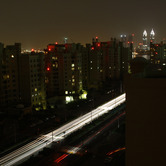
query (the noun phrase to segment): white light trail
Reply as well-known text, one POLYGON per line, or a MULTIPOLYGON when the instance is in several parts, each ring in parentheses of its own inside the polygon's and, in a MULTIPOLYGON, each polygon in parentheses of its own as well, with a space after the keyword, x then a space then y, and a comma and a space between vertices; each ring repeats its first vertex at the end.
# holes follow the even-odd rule
POLYGON ((43 149, 45 147, 52 143, 52 141, 58 141, 64 139, 65 137, 66 136, 77 130, 85 125, 89 123, 93 120, 104 114, 113 109, 119 105, 125 102, 126 98, 126 94, 123 94, 118 97, 108 102, 86 114, 72 121, 53 131, 45 135, 41 136, 35 140, 27 144, 8 154, 0 158, 0 165, 3 166, 9 166, 15 164, 20 161, 43 149))

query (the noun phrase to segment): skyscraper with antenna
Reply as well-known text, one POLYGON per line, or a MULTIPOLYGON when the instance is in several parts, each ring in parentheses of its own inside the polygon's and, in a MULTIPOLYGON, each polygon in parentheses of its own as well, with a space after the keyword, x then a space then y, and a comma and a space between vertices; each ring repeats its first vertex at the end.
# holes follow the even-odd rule
POLYGON ((148 31, 144 30, 143 35, 143 49, 146 50, 147 50, 148 46, 147 41, 147 32, 148 31))
POLYGON ((155 34, 153 28, 150 33, 150 42, 153 43, 155 42, 155 34))

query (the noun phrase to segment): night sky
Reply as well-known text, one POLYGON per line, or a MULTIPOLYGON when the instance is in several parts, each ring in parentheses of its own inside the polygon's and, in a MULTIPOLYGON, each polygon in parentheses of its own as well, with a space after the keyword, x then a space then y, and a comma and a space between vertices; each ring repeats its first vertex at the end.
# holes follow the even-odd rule
POLYGON ((166 24, 165 20, 166 16, 166 0, 159 0, 155 1, 149 0, 0 0, 0 41, 6 45, 16 42, 21 42, 24 49, 39 48, 45 48, 47 44, 57 42, 62 44, 64 36, 69 38, 68 42, 78 42, 83 44, 91 42, 92 37, 98 36, 101 41, 106 41, 110 39, 110 37, 118 37, 122 34, 126 34, 135 33, 135 37, 136 41, 141 41, 141 37, 144 29, 147 29, 148 33, 153 27, 155 31, 157 40, 160 41, 164 38, 166 38, 166 24))

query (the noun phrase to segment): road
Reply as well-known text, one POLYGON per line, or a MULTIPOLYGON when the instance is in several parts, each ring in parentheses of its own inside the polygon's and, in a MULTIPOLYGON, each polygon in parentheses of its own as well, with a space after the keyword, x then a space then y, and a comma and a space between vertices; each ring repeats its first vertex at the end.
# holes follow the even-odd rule
MULTIPOLYGON (((80 151, 86 147, 86 149, 89 145, 92 146, 90 145, 95 143, 93 142, 98 142, 97 144, 102 142, 98 141, 95 140, 101 140, 101 139, 105 133, 111 126, 113 129, 117 127, 115 124, 116 121, 121 118, 125 115, 125 112, 122 112, 122 113, 118 115, 108 122, 103 126, 96 130, 95 132, 88 136, 85 135, 85 139, 81 141, 76 145, 70 147, 69 145, 69 148, 65 148, 65 150, 64 150, 66 153, 62 155, 55 160, 54 161, 54 165, 57 165, 69 156, 71 157, 71 155, 76 154, 78 154, 79 157, 79 151, 80 151), (114 125, 116 126, 113 126, 114 125), (97 138, 98 137, 100 138, 97 138)), ((72 160, 70 160, 66 163, 68 164, 64 164, 65 165, 73 165, 72 160)), ((82 163, 77 162, 78 165, 82 165, 82 163)), ((75 157, 74 155, 73 157, 75 157)), ((75 158, 74 160, 76 160, 75 158)), ((63 162, 62 164, 63 166, 63 162)), ((50 163, 49 165, 51 165, 50 163)), ((87 166, 87 163, 86 164, 87 166)))
POLYGON ((86 114, 72 121, 53 131, 47 134, 41 136, 35 140, 29 143, 10 153, 0 158, 0 165, 4 166, 8 166, 13 165, 20 162, 20 161, 24 160, 33 154, 41 150, 45 147, 49 146, 53 141, 59 141, 63 139, 68 135, 94 120, 95 119, 113 109, 121 104, 125 102, 126 98, 126 94, 123 94, 118 97, 108 102, 86 114))

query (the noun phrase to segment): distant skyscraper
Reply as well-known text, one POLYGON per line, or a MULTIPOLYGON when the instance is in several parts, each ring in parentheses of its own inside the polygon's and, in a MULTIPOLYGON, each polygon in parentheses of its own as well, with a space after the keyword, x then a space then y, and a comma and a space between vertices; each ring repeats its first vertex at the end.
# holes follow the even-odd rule
POLYGON ((147 32, 148 31, 144 30, 143 35, 143 49, 146 50, 147 48, 147 32))
POLYGON ((120 35, 120 41, 123 42, 123 46, 126 47, 127 45, 127 40, 126 35, 120 35))
POLYGON ((155 34, 153 28, 150 33, 150 42, 154 43, 155 38, 155 34))

